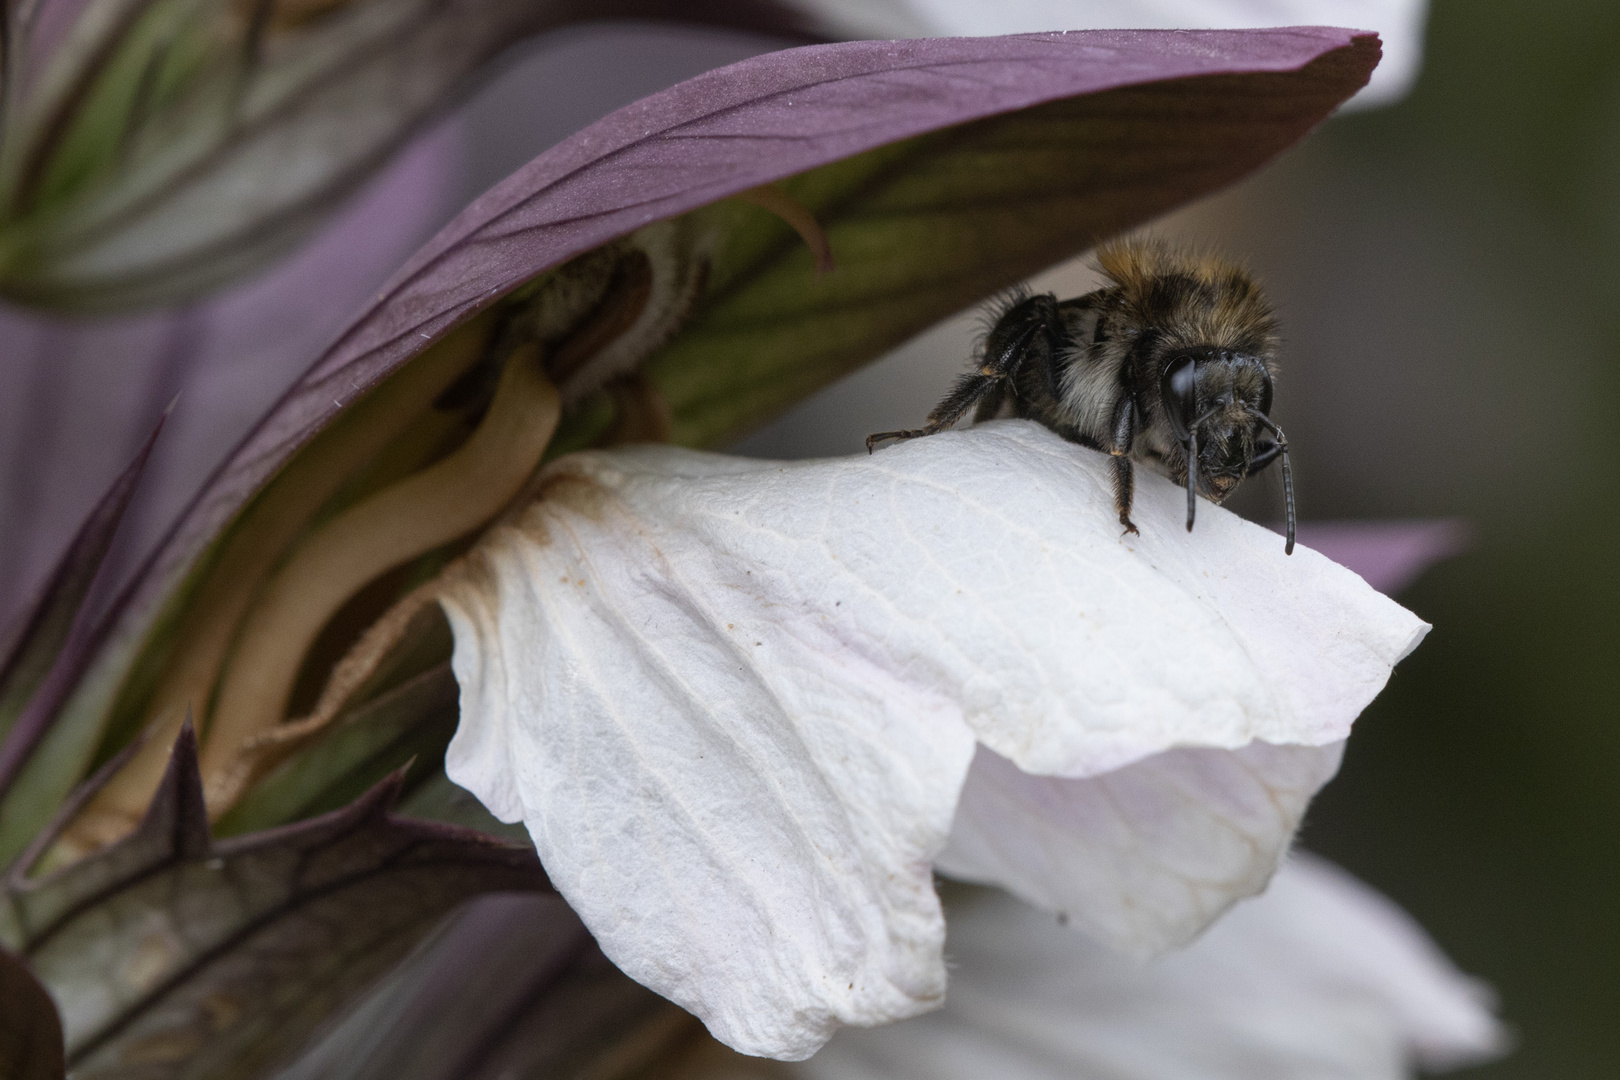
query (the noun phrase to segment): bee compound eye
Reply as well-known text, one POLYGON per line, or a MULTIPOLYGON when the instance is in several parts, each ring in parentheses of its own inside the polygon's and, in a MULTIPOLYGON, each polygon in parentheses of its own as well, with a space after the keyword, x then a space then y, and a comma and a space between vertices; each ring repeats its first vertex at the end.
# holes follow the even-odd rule
POLYGON ((1182 354, 1172 358, 1165 368, 1161 380, 1161 402, 1173 432, 1180 441, 1187 442, 1196 414, 1196 359, 1193 355, 1182 354))
POLYGON ((1269 415, 1273 400, 1273 385, 1270 373, 1262 363, 1257 365, 1259 372, 1262 386, 1261 397, 1258 407, 1260 412, 1269 415))

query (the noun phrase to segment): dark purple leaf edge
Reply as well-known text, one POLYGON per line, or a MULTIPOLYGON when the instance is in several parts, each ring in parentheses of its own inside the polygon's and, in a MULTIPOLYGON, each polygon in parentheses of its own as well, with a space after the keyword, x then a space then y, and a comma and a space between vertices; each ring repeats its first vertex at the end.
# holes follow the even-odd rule
POLYGON ((82 607, 141 478, 169 414, 167 409, 139 451, 88 515, 34 602, 8 637, 0 667, 0 694, 12 689, 31 695, 11 728, 0 732, 0 799, 6 794, 79 678, 92 661, 106 624, 93 619, 82 607), (38 686, 13 688, 12 681, 34 653, 56 653, 38 686))
POLYGON ((745 190, 908 138, 1063 99, 1125 87, 1212 75, 1292 72, 1340 50, 1364 81, 1378 61, 1379 41, 1373 33, 1327 26, 1225 31, 1077 31, 988 38, 944 38, 812 45, 758 56, 699 76, 624 107, 544 152, 472 203, 406 263, 365 311, 255 427, 206 484, 145 567, 110 644, 115 657, 212 537, 293 452, 399 365, 512 289, 557 264, 652 222, 667 219, 745 190))

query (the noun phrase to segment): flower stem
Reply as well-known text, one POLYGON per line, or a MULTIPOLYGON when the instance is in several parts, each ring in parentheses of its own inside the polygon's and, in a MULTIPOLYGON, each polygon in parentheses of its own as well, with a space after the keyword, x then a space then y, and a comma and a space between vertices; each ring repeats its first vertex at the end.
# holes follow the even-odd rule
POLYGON ((487 415, 468 441, 449 457, 352 507, 313 534, 266 586, 243 628, 223 679, 200 761, 212 818, 232 806, 251 776, 251 757, 243 756, 246 744, 282 723, 303 658, 326 623, 355 593, 380 574, 466 534, 489 520, 516 494, 540 460, 560 415, 557 392, 541 370, 537 345, 521 347, 509 358, 487 415))

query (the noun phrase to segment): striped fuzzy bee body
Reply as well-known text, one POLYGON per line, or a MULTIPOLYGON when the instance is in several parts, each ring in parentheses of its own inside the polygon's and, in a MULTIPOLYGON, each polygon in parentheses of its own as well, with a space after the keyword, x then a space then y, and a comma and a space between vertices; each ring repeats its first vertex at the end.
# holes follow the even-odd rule
POLYGON ((1116 509, 1125 531, 1137 532, 1131 520, 1135 463, 1155 470, 1188 488, 1187 529, 1193 528, 1198 494, 1222 502, 1243 479, 1281 457, 1287 508, 1287 551, 1294 544, 1294 504, 1286 438, 1270 417, 1278 342, 1277 323, 1268 303, 1246 270, 1221 260, 1152 242, 1105 245, 1096 256, 1107 285, 1083 296, 1061 301, 1053 294, 1016 293, 997 303, 973 369, 961 377, 920 429, 873 434, 867 445, 942 431, 972 411, 975 421, 1006 415, 1036 420, 1067 439, 1111 455, 1114 467, 1116 509))

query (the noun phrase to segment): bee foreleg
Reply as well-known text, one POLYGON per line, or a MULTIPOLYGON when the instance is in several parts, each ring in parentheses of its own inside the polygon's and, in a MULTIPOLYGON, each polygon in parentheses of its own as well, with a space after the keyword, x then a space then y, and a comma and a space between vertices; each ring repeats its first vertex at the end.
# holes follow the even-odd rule
POLYGON ((1045 375, 1049 392, 1055 397, 1058 391, 1058 345, 1063 327, 1055 296, 1048 294, 1024 298, 1002 316, 989 336, 977 367, 959 378, 949 394, 931 411, 923 428, 876 433, 865 440, 870 453, 878 442, 894 439, 907 439, 934 434, 952 426, 977 406, 985 406, 976 413, 975 422, 993 416, 1017 372, 1027 363, 1038 363, 1045 375))
POLYGON ((1140 534, 1130 517, 1134 495, 1134 479, 1133 466, 1129 457, 1116 451, 1112 451, 1112 460, 1114 467, 1114 497, 1119 520, 1126 534, 1140 534))
POLYGON ((1136 412, 1133 399, 1127 393, 1116 403, 1111 421, 1111 440, 1109 449, 1114 469, 1114 497, 1119 520, 1126 533, 1139 534, 1130 516, 1134 498, 1134 471, 1129 454, 1134 441, 1136 412))
POLYGON ((873 451, 876 443, 892 439, 901 440, 931 435, 951 427, 972 408, 1001 388, 1006 375, 993 365, 986 364, 960 378, 945 399, 931 411, 923 428, 876 433, 867 437, 866 444, 869 452, 873 451))

